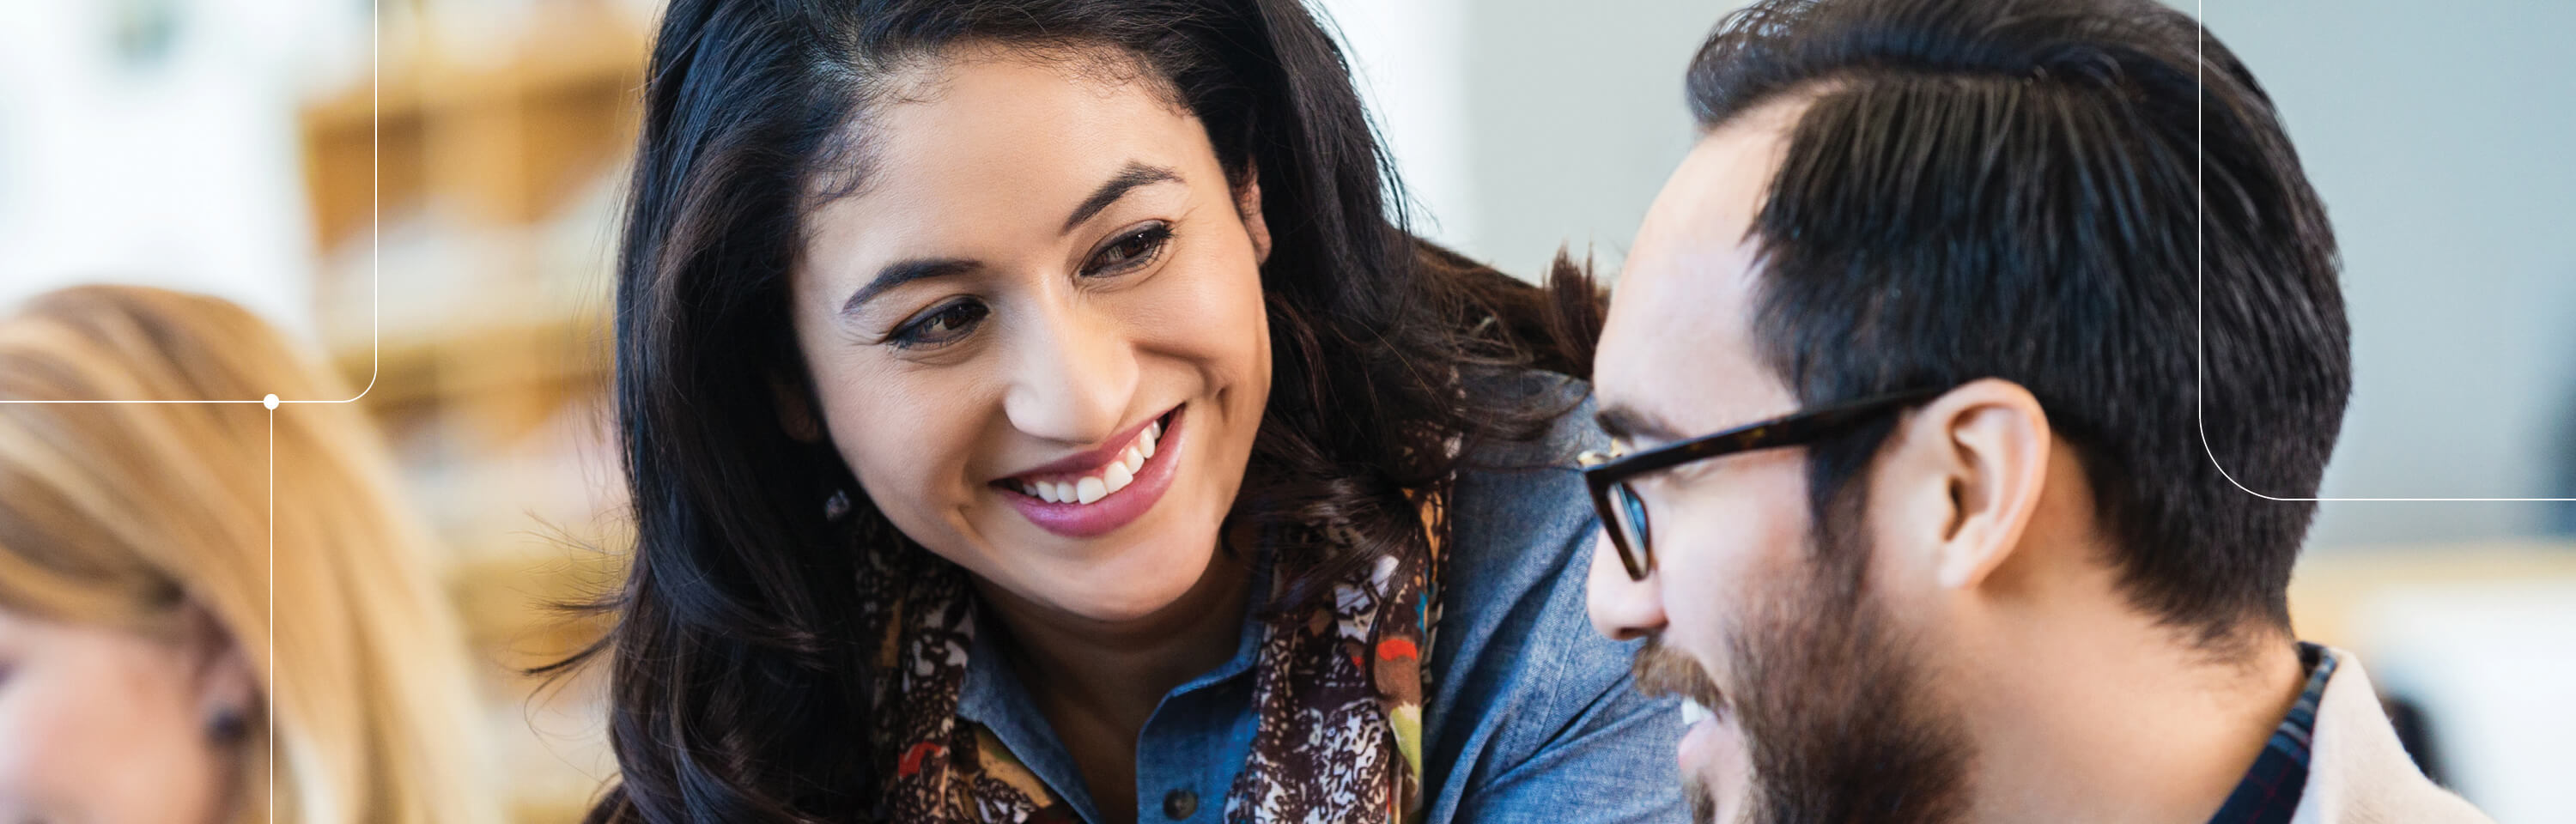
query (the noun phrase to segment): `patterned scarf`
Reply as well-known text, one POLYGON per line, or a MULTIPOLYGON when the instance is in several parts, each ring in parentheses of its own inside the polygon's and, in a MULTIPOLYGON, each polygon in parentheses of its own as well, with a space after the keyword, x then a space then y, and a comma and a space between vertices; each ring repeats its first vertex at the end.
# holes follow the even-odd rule
MULTIPOLYGON (((1258 719, 1249 759, 1227 795, 1225 820, 1239 824, 1320 824, 1324 822, 1403 822, 1417 818, 1422 800, 1421 712, 1426 683, 1423 665, 1437 620, 1436 562, 1405 575, 1389 557, 1363 573, 1339 581, 1309 605, 1263 623, 1252 692, 1258 719)), ((883 637, 877 662, 875 751, 878 763, 895 765, 880 789, 887 820, 906 822, 1074 822, 1078 816, 987 729, 956 714, 975 634, 975 598, 963 571, 916 548, 871 553, 867 623, 883 637)))

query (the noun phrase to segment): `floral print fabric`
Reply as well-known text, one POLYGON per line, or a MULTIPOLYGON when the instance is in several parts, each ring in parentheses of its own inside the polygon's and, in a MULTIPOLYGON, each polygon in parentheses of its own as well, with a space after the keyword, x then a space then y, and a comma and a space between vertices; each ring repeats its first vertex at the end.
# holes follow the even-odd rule
MULTIPOLYGON (((1263 622, 1252 697, 1258 719, 1251 754, 1225 799, 1224 819, 1237 824, 1319 824, 1327 822, 1403 822, 1419 815, 1422 802, 1422 697, 1427 693, 1424 668, 1437 622, 1436 562, 1409 570, 1391 557, 1334 584, 1313 602, 1263 622)), ((871 552, 865 619, 878 644, 874 742, 877 763, 894 765, 881 788, 884 818, 905 822, 1073 822, 1079 817, 987 730, 957 714, 975 631, 975 598, 961 570, 915 547, 871 552)))

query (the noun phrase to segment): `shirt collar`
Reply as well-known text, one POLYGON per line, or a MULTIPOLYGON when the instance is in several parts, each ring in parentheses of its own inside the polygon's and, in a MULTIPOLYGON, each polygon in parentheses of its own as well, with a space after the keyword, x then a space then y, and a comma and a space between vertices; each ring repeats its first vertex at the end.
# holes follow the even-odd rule
MULTIPOLYGON (((1089 798, 1073 760, 1006 659, 1000 643, 999 621, 978 600, 973 619, 977 623, 956 710, 963 720, 984 726, 1019 760, 1089 821, 1100 821, 1095 803, 1089 798)), ((1245 614, 1241 617, 1237 651, 1225 663, 1173 689, 1164 699, 1220 684, 1248 674, 1256 663, 1265 633, 1258 631, 1257 618, 1270 593, 1271 553, 1259 550, 1254 563, 1245 614)))
POLYGON ((2326 647, 2301 641, 2297 646, 2301 662, 2308 675, 2302 693, 2277 726, 2256 759, 2214 817, 2210 824, 2286 824, 2291 821, 2304 790, 2308 773, 2317 710, 2339 657, 2326 647))

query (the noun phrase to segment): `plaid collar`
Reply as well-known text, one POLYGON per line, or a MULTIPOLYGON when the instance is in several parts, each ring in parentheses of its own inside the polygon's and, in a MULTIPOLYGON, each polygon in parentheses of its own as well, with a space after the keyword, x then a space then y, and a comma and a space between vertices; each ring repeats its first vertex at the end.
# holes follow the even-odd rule
POLYGON ((2286 824, 2291 821, 2302 795, 2309 771, 2312 739, 2318 706, 2338 660, 2332 651, 2315 644, 2300 641, 2298 649, 2303 667, 2309 673, 2305 688, 2269 740, 2263 750, 2209 824, 2286 824))

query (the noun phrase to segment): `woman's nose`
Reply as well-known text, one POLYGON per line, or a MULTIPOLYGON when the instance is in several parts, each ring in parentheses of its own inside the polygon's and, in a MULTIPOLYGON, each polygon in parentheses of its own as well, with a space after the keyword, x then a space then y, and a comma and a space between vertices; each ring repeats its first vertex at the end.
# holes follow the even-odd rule
POLYGON ((1015 338, 1014 374, 1005 401, 1005 412, 1015 428, 1036 437, 1072 444, 1097 444, 1111 437, 1124 420, 1138 385, 1139 371, 1132 341, 1109 319, 1087 316, 1078 306, 1050 312, 1015 338))
POLYGON ((1612 639, 1623 641, 1652 635, 1662 630, 1666 623, 1656 574, 1650 573, 1646 581, 1633 580, 1617 557, 1617 550, 1609 544, 1606 532, 1596 532, 1587 585, 1587 605, 1590 618, 1597 632, 1612 639))

